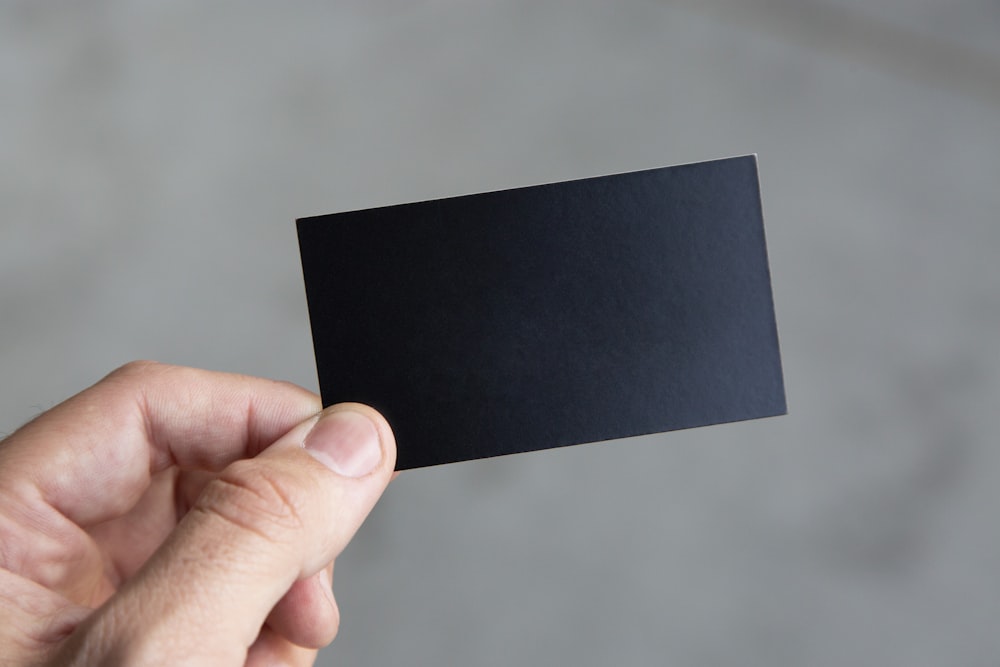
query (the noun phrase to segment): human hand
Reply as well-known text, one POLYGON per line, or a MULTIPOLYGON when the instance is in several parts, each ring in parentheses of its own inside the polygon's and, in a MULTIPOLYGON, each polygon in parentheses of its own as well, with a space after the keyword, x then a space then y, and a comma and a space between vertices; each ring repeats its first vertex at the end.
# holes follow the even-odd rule
POLYGON ((331 588, 333 564, 389 483, 395 463, 395 441, 387 422, 372 408, 356 404, 336 405, 320 413, 319 397, 286 383, 137 361, 121 368, 93 386, 43 414, 0 443, 0 665, 89 664, 308 665, 337 632, 339 614, 331 588))

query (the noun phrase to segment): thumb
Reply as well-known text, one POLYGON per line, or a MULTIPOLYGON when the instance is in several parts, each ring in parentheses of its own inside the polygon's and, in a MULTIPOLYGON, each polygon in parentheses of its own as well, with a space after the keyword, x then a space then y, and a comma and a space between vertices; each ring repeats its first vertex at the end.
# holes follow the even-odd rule
POLYGON ((87 663, 109 660, 118 664, 154 664, 162 662, 242 666, 270 611, 296 581, 317 574, 344 549, 387 486, 395 464, 395 442, 388 424, 375 410, 359 404, 343 404, 326 409, 320 416, 302 423, 256 457, 232 463, 204 488, 195 505, 146 565, 80 629, 80 645, 70 650, 87 663))

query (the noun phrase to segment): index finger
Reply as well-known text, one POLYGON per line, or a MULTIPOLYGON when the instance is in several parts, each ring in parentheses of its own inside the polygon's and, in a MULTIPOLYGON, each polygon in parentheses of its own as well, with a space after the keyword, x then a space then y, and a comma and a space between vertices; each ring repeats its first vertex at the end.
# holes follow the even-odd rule
POLYGON ((149 484, 150 476, 173 465, 190 469, 220 470, 234 460, 252 457, 322 407, 318 396, 289 383, 147 362, 132 362, 110 374, 98 383, 36 418, 0 443, 0 490, 23 502, 41 501, 78 525, 86 527, 121 515, 136 503, 149 484))

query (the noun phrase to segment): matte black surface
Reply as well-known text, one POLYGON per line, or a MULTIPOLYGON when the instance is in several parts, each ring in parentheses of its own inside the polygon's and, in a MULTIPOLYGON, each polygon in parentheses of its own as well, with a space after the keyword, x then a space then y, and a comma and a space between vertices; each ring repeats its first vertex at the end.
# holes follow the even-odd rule
POLYGON ((762 219, 756 157, 744 157, 301 219, 298 232, 323 404, 357 400, 378 408, 392 424, 398 443, 397 469, 403 469, 783 414, 786 410, 762 219))

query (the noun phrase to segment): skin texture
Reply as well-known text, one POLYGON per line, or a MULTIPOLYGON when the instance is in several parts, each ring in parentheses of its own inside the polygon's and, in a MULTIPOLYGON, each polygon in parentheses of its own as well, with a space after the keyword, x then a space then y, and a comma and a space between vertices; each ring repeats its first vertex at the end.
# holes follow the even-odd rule
POLYGON ((391 480, 395 463, 395 442, 388 424, 374 409, 358 404, 341 404, 321 411, 318 396, 288 383, 135 361, 42 415, 0 443, 0 665, 171 664, 208 665, 308 665, 337 632, 339 613, 331 590, 333 564, 391 480))

